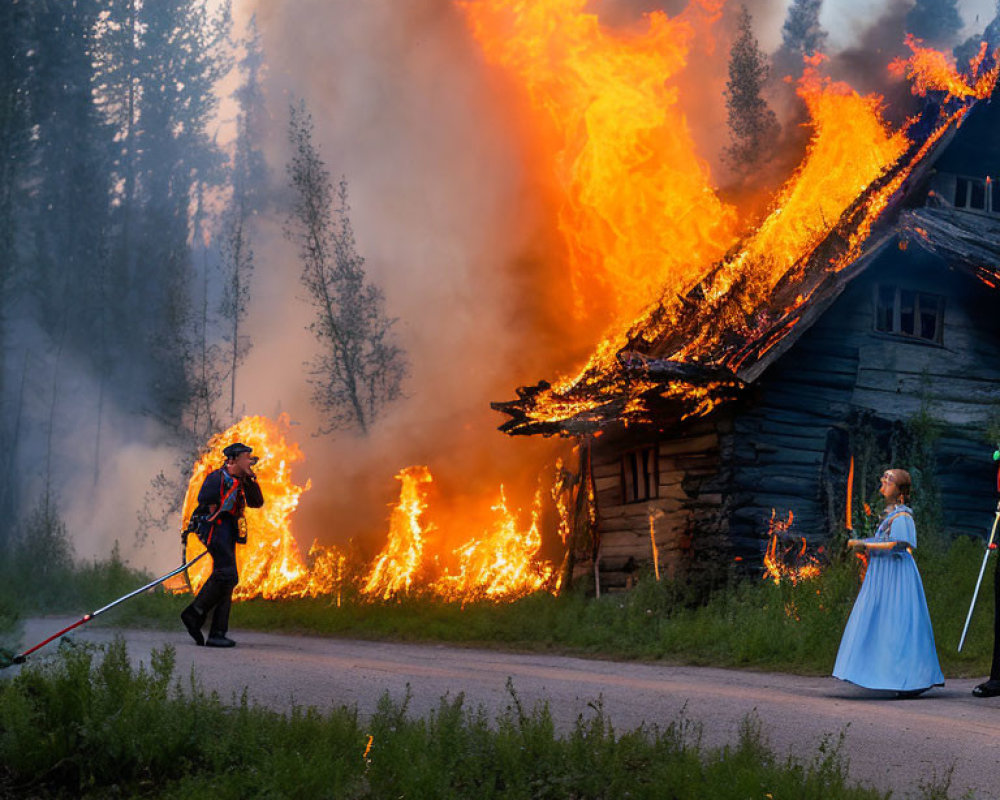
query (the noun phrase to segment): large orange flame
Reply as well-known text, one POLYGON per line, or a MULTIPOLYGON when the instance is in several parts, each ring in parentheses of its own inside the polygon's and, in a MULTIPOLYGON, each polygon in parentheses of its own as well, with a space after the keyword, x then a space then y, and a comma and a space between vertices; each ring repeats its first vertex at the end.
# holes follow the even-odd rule
POLYGON ((471 540, 454 551, 459 560, 459 570, 454 573, 447 572, 430 587, 438 595, 448 600, 511 599, 542 589, 552 574, 552 565, 535 560, 541 544, 538 521, 540 509, 541 491, 536 493, 530 525, 526 531, 519 530, 517 515, 509 509, 505 493, 501 485, 499 500, 491 507, 495 516, 491 527, 481 538, 471 540))
MULTIPOLYGON (((197 504, 197 494, 207 475, 222 465, 221 449, 232 442, 241 441, 253 448, 260 461, 255 470, 266 501, 262 509, 246 509, 248 543, 236 549, 241 582, 234 593, 234 598, 311 596, 331 592, 334 588, 339 556, 335 551, 315 546, 310 553, 311 567, 303 559, 291 530, 291 519, 301 496, 312 484, 298 485, 291 478, 291 466, 304 458, 297 445, 287 440, 288 417, 284 414, 276 422, 260 416, 246 417, 225 431, 211 438, 204 453, 194 466, 183 506, 183 517, 187 520, 197 504)), ((211 567, 204 559, 189 570, 192 586, 196 589, 206 580, 211 567)), ((202 545, 192 535, 188 541, 188 558, 202 551, 202 545)))
MULTIPOLYGON (((809 109, 813 133, 802 165, 778 193, 771 212, 735 252, 721 262, 701 286, 706 305, 712 305, 740 283, 740 302, 720 307, 716 325, 696 333, 670 356, 676 360, 702 360, 708 355, 719 329, 748 334, 748 310, 765 301, 780 279, 794 279, 792 268, 805 262, 807 257, 830 232, 850 204, 906 150, 907 140, 903 132, 891 133, 881 115, 882 98, 876 95, 861 96, 844 83, 831 81, 820 73, 821 56, 808 63, 797 89, 809 109)), ((530 415, 537 420, 554 421, 569 419, 605 401, 599 396, 569 401, 558 395, 585 381, 597 382, 599 375, 618 370, 616 355, 639 329, 649 342, 672 331, 684 306, 668 286, 647 296, 655 299, 637 320, 630 320, 604 340, 580 373, 564 379, 542 395, 530 415)), ((697 401, 697 415, 712 410, 711 386, 669 385, 666 394, 687 394, 697 401)), ((710 264, 691 260, 686 274, 706 274, 710 264)), ((634 382, 630 390, 636 395, 647 387, 634 382)), ((873 220, 881 208, 875 203, 870 215, 873 220)), ((648 230, 635 230, 635 237, 648 236, 648 230)))
MULTIPOLYGON (((812 117, 813 135, 803 164, 777 195, 770 213, 739 247, 714 266, 702 264, 697 300, 688 302, 673 294, 669 286, 631 324, 624 321, 600 344, 582 371, 534 394, 522 410, 527 421, 550 424, 573 420, 582 425, 603 420, 603 406, 626 422, 650 418, 644 393, 655 389, 663 399, 685 398, 688 416, 706 414, 734 388, 731 384, 677 381, 664 385, 622 378, 617 356, 633 342, 653 348, 656 357, 679 362, 719 365, 737 373, 747 357, 759 358, 797 325, 799 312, 826 275, 842 271, 860 257, 878 220, 931 149, 958 124, 971 107, 967 102, 941 113, 936 127, 918 147, 910 144, 904 130, 893 132, 881 117, 882 100, 878 95, 861 96, 844 84, 825 79, 819 71, 823 56, 810 60, 797 88, 812 117), (779 287, 800 286, 799 295, 772 307, 773 292, 779 287), (733 348, 724 342, 752 343, 780 318, 780 322, 757 347, 733 348), (809 273, 808 286, 799 282, 809 273)), ((945 62, 947 68, 924 74, 919 91, 935 88, 965 97, 989 96, 996 83, 999 65, 964 80, 945 62)), ((915 70, 929 60, 928 52, 911 43, 915 54, 905 63, 915 70)), ((981 68, 983 61, 973 60, 973 69, 981 68)))
POLYGON ((807 106, 813 132, 803 163, 780 191, 771 212, 750 238, 737 256, 727 263, 710 289, 709 298, 728 292, 735 276, 746 277, 747 272, 757 286, 751 297, 756 300, 765 299, 779 279, 787 276, 790 269, 825 237, 850 203, 905 152, 908 142, 903 132, 891 133, 881 114, 882 98, 877 95, 862 96, 844 83, 831 80, 820 72, 822 55, 808 61, 796 90, 807 106))
POLYGON ((397 476, 401 483, 400 498, 392 512, 386 545, 376 558, 362 588, 362 594, 386 600, 413 592, 425 592, 450 601, 489 600, 512 599, 542 588, 552 574, 552 566, 536 558, 542 541, 538 525, 541 493, 537 492, 530 527, 525 531, 520 530, 516 512, 510 511, 502 486, 499 501, 492 506, 493 523, 481 537, 469 541, 454 551, 458 567, 432 580, 432 574, 437 568, 436 559, 426 558, 427 537, 435 527, 424 518, 427 511, 426 485, 434 481, 426 465, 404 468, 397 476))
POLYGON ((715 195, 706 162, 698 155, 684 114, 679 106, 678 74, 684 69, 692 38, 718 15, 722 0, 695 0, 684 14, 671 18, 661 12, 649 13, 643 33, 614 34, 601 26, 596 15, 584 12, 586 0, 484 0, 462 3, 472 29, 488 60, 505 68, 522 82, 538 119, 535 130, 550 154, 551 168, 562 193, 558 224, 569 249, 569 266, 577 314, 599 332, 610 320, 631 319, 660 291, 683 292, 700 276, 699 268, 722 254, 732 244, 737 214, 715 195))
POLYGON ((989 70, 981 69, 988 51, 988 42, 982 42, 978 52, 969 65, 969 75, 959 74, 954 60, 950 55, 924 46, 920 40, 908 33, 905 42, 912 52, 911 57, 895 59, 888 67, 895 75, 912 80, 912 93, 923 96, 929 91, 945 91, 948 97, 985 99, 990 96, 996 81, 997 65, 989 70))
MULTIPOLYGON (((427 508, 426 489, 433 479, 427 466, 412 466, 399 471, 400 499, 391 512, 387 544, 373 563, 361 587, 361 594, 385 600, 413 592, 427 592, 450 601, 513 599, 543 587, 552 573, 552 565, 536 559, 541 543, 538 521, 541 492, 537 493, 530 527, 524 532, 518 526, 516 512, 509 511, 502 487, 500 501, 493 507, 494 525, 480 537, 458 548, 458 571, 434 578, 436 559, 426 558, 426 539, 435 526, 424 519, 427 508)), ((298 446, 286 440, 287 416, 276 423, 262 417, 248 417, 211 439, 193 471, 184 503, 185 520, 194 511, 200 487, 208 474, 222 464, 218 453, 226 444, 242 440, 262 458, 255 470, 266 501, 263 509, 247 509, 248 544, 236 549, 241 581, 233 595, 237 599, 260 597, 268 599, 336 594, 338 606, 348 578, 345 574, 346 556, 334 547, 313 545, 304 561, 291 531, 291 519, 302 493, 311 487, 295 485, 290 476, 290 465, 303 458, 298 446)), ((209 575, 210 564, 203 561, 191 568, 191 585, 196 591, 209 575)), ((188 542, 188 559, 199 553, 203 547, 192 535, 188 542)))
POLYGON ((425 484, 431 483, 433 479, 427 466, 404 467, 395 477, 401 481, 400 498, 390 517, 390 529, 386 546, 376 559, 362 589, 363 593, 387 600, 410 589, 422 567, 426 532, 422 518, 426 509, 425 484))

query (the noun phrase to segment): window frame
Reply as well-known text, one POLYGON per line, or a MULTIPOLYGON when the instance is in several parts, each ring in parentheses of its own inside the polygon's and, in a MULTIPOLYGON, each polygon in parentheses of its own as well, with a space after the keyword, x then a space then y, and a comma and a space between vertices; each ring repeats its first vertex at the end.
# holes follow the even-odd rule
POLYGON ((620 485, 623 505, 645 502, 659 498, 660 471, 659 466, 659 444, 655 443, 630 449, 622 453, 620 459, 620 485), (643 479, 640 484, 640 472, 643 479), (632 489, 631 496, 629 491, 630 485, 632 489), (645 489, 645 495, 640 489, 645 489))
POLYGON ((889 283, 875 283, 873 295, 874 299, 873 330, 878 334, 900 338, 909 341, 938 346, 943 346, 944 319, 946 308, 946 298, 942 295, 889 283), (932 338, 928 338, 918 333, 922 326, 921 317, 923 310, 921 300, 925 301, 934 300, 935 330, 932 338), (891 289, 893 293, 891 320, 891 329, 882 329, 879 325, 882 309, 888 307, 881 304, 882 289, 891 289), (913 295, 913 332, 905 331, 902 324, 903 304, 902 299, 905 292, 913 295))
POLYGON ((956 209, 971 213, 993 216, 1000 216, 1000 197, 996 188, 996 182, 991 176, 977 177, 955 173, 955 188, 952 198, 952 207, 956 209), (977 187, 981 187, 983 192, 983 207, 976 207, 971 205, 974 191, 977 187), (960 204, 959 200, 959 190, 964 182, 965 188, 964 196, 960 204))

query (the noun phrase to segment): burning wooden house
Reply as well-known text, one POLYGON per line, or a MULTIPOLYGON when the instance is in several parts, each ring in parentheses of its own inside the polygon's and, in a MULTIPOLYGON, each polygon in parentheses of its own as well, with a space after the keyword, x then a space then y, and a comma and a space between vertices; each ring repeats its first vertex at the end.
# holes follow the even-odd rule
POLYGON ((795 529, 815 545, 844 530, 848 475, 853 456, 861 466, 854 479, 867 495, 884 463, 865 464, 855 433, 865 427, 899 459, 906 455, 893 447, 903 424, 924 411, 940 424, 934 447, 937 486, 945 506, 943 524, 948 535, 981 534, 996 501, 985 433, 1000 404, 1000 188, 1000 105, 994 92, 995 71, 978 82, 930 93, 935 97, 863 188, 842 204, 824 203, 822 180, 818 197, 799 199, 809 154, 795 186, 786 187, 766 220, 681 297, 662 296, 622 335, 610 339, 578 376, 555 387, 546 382, 519 389, 517 400, 492 404, 510 417, 500 429, 512 435, 561 435, 579 440, 580 479, 571 551, 574 575, 595 574, 602 588, 627 587, 641 568, 708 575, 740 558, 760 564, 770 522, 794 510, 795 529), (819 220, 785 244, 795 203, 820 208, 819 220))

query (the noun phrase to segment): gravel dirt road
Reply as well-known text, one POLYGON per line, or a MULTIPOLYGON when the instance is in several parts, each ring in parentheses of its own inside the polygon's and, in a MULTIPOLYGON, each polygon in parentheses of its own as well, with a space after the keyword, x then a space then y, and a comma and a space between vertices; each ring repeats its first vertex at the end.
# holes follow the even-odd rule
MULTIPOLYGON (((411 714, 423 715, 435 707, 442 696, 465 692, 466 702, 496 715, 511 703, 505 686, 509 676, 523 704, 548 701, 556 724, 564 732, 600 698, 617 731, 626 731, 645 723, 668 724, 682 712, 703 726, 703 742, 712 747, 735 741, 740 722, 748 713, 757 712, 771 746, 781 755, 796 753, 810 758, 823 736, 845 731, 851 778, 901 796, 918 795, 920 785, 942 778, 952 766, 951 796, 958 797, 971 790, 977 798, 1000 798, 1000 698, 979 701, 969 693, 976 680, 953 680, 917 699, 897 700, 887 694, 866 691, 830 678, 630 662, 602 661, 560 656, 498 652, 430 644, 402 644, 232 631, 240 645, 230 651, 196 647, 179 625, 176 632, 84 627, 73 633, 79 641, 108 642, 116 634, 123 635, 133 660, 148 662, 151 649, 169 643, 176 647, 178 675, 186 676, 193 667, 204 686, 225 698, 238 696, 246 687, 252 700, 282 712, 294 705, 324 707, 356 704, 362 716, 370 714, 384 691, 399 700, 411 685, 411 714)), ((32 644, 71 623, 73 619, 47 618, 27 621, 23 641, 32 644)))

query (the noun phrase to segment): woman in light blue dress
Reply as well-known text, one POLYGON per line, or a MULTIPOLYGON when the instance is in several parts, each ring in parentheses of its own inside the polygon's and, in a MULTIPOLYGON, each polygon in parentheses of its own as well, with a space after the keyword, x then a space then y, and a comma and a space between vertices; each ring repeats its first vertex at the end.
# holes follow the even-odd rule
POLYGON ((911 509, 906 505, 911 485, 910 475, 903 469, 890 469, 883 474, 879 491, 887 502, 886 513, 874 536, 866 539, 851 539, 848 544, 854 549, 867 551, 868 565, 863 583, 844 632, 833 672, 834 677, 871 689, 896 691, 901 696, 915 696, 934 686, 944 685, 944 679, 938 660, 931 622, 920 576, 911 552, 916 545, 916 533, 911 509))

